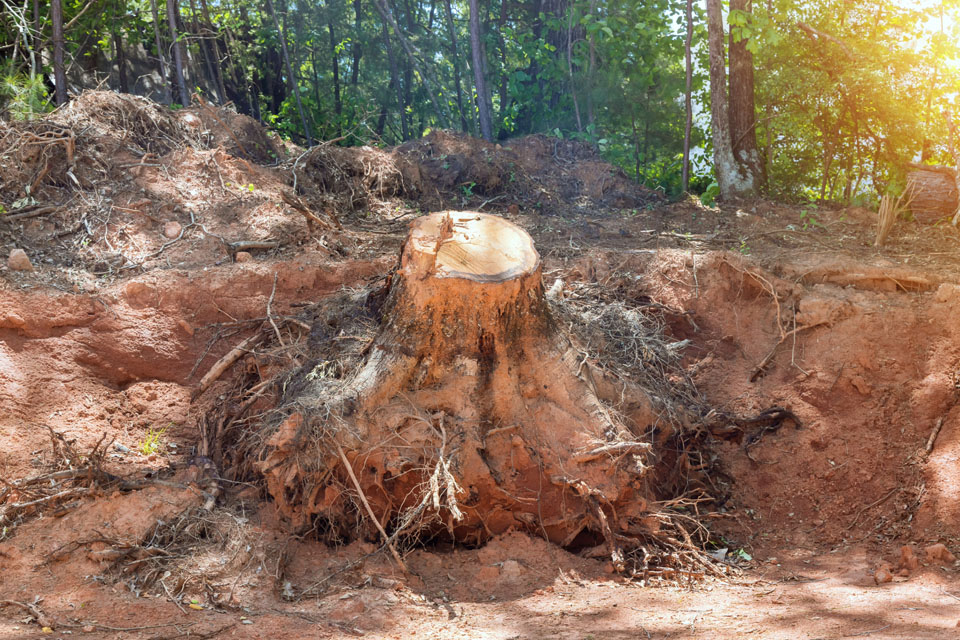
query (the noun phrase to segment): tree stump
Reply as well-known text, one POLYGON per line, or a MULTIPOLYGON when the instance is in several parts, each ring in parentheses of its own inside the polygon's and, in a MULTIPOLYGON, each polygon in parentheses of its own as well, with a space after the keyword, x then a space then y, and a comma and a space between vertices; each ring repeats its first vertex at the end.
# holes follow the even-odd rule
POLYGON ((260 465, 275 503, 297 528, 333 530, 339 537, 377 536, 377 530, 366 520, 368 511, 392 534, 438 536, 476 544, 512 528, 523 529, 565 546, 607 545, 616 558, 616 536, 643 533, 656 520, 647 513, 648 488, 645 477, 651 447, 598 398, 585 355, 555 323, 544 298, 540 258, 529 235, 515 224, 489 214, 451 211, 422 217, 412 224, 384 306, 380 329, 362 365, 335 398, 311 399, 309 387, 297 403, 302 409, 288 417, 267 442, 260 465), (356 483, 345 473, 342 450, 355 472, 356 483), (358 507, 357 483, 370 507, 358 507))
POLYGON ((926 224, 932 224, 946 217, 951 217, 957 212, 958 204, 958 184, 956 171, 950 167, 921 165, 911 165, 911 169, 908 174, 908 183, 910 208, 916 221, 926 224))

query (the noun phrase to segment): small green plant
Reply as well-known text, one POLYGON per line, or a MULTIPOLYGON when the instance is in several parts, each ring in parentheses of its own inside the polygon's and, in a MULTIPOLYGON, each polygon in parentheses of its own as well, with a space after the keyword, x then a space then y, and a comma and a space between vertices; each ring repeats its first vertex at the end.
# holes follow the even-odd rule
POLYGON ((462 192, 465 198, 468 200, 474 196, 473 190, 476 186, 476 182, 470 182, 468 183, 464 183, 461 187, 462 192))
POLYGON ((737 251, 743 255, 749 255, 751 250, 747 243, 746 238, 741 238, 739 242, 739 246, 737 247, 737 251))
POLYGON ((700 200, 703 205, 709 207, 713 207, 720 192, 718 183, 712 182, 700 196, 700 200))
POLYGON ((26 74, 18 73, 12 64, 8 64, 0 70, 0 109, 8 112, 13 120, 30 120, 50 110, 49 97, 47 93, 42 74, 38 74, 32 78, 26 74))
POLYGON ((800 217, 801 226, 803 230, 808 230, 810 228, 818 227, 823 228, 823 225, 816 219, 815 214, 817 208, 816 204, 808 204, 801 208, 800 217))
POLYGON ((146 456, 162 452, 164 448, 163 438, 167 428, 156 429, 149 427, 144 439, 139 442, 137 448, 140 453, 146 456))

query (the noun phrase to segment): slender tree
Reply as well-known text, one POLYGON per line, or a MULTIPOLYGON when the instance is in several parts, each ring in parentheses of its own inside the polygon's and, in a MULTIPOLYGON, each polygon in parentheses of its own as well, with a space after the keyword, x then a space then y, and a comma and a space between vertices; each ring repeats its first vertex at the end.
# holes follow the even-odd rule
MULTIPOLYGON (((407 117, 404 98, 404 93, 399 81, 399 71, 397 61, 394 55, 393 48, 386 21, 382 22, 382 35, 387 55, 391 79, 390 86, 396 90, 397 102, 399 112, 401 129, 401 136, 403 140, 408 139, 408 130, 407 117)), ((383 115, 384 125, 386 116, 386 104, 384 104, 383 115)), ((382 126, 378 129, 382 132, 383 128, 382 126)))
POLYGON ((204 28, 205 32, 204 37, 209 49, 209 53, 212 59, 212 64, 217 88, 218 98, 222 105, 227 102, 227 95, 221 67, 222 60, 220 53, 219 39, 217 36, 217 31, 210 17, 209 9, 206 0, 200 0, 200 5, 204 22, 204 28))
POLYGON ((35 72, 42 66, 43 54, 42 56, 43 46, 40 6, 39 0, 33 0, 34 43, 33 41, 34 68, 31 73, 35 72))
POLYGON ((352 87, 357 87, 359 80, 359 73, 362 50, 361 41, 363 37, 362 26, 362 7, 361 0, 353 0, 354 14, 354 31, 352 43, 353 63, 351 71, 351 78, 350 83, 352 87))
MULTIPOLYGON (((731 19, 729 27, 729 106, 730 132, 734 157, 746 171, 756 177, 758 185, 762 178, 763 167, 757 145, 756 132, 753 55, 747 47, 748 39, 742 37, 739 29, 731 19)), ((752 9, 752 0, 730 0, 730 12, 737 11, 748 15, 752 9)))
POLYGON ((177 18, 179 14, 179 6, 177 0, 167 0, 167 15, 168 23, 172 40, 172 47, 174 63, 174 74, 180 102, 184 106, 190 105, 190 97, 184 79, 183 60, 182 43, 180 42, 179 31, 177 24, 177 18))
POLYGON ((686 0, 686 26, 685 49, 685 126, 682 167, 682 188, 684 192, 689 192, 690 148, 691 144, 692 122, 692 59, 693 9, 693 0, 686 0))
POLYGON ((451 46, 451 55, 454 74, 456 97, 462 130, 466 133, 471 131, 472 127, 468 122, 465 112, 462 92, 458 46, 456 27, 453 16, 450 0, 444 0, 446 18, 451 46))
POLYGON ((393 31, 399 41, 407 56, 410 67, 419 75, 423 82, 433 106, 435 114, 442 127, 447 123, 446 111, 438 100, 438 88, 426 71, 418 62, 419 50, 403 33, 393 16, 387 0, 374 0, 375 6, 383 19, 393 31))
POLYGON ((173 103, 172 95, 170 90, 166 59, 164 55, 164 49, 160 32, 160 24, 157 0, 150 0, 153 22, 154 35, 157 52, 161 81, 161 86, 163 87, 164 101, 168 104, 173 103))
POLYGON ((484 139, 493 142, 492 109, 491 98, 485 77, 486 67, 481 34, 478 0, 469 0, 470 17, 469 22, 470 40, 474 75, 477 94, 477 103, 481 134, 484 139))
POLYGON ((711 123, 714 154, 714 167, 721 195, 725 199, 752 195, 756 189, 755 177, 738 163, 733 153, 730 131, 725 63, 724 35, 721 0, 707 0, 708 40, 710 75, 711 123))
POLYGON ((306 140, 308 146, 312 146, 313 142, 309 126, 300 95, 297 79, 293 72, 287 47, 285 30, 282 29, 276 15, 273 4, 271 0, 266 0, 266 6, 273 22, 280 41, 282 54, 287 76, 287 80, 290 91, 294 94, 295 100, 302 123, 306 140))
POLYGON ((339 57, 337 50, 337 42, 334 29, 334 17, 332 4, 328 0, 327 7, 327 23, 329 35, 329 47, 332 64, 332 70, 334 86, 334 107, 336 118, 336 129, 337 137, 341 136, 341 128, 342 106, 340 80, 339 57))
POLYGON ((53 63, 55 82, 55 101, 58 106, 65 104, 68 100, 66 78, 64 63, 64 39, 63 18, 61 0, 51 0, 50 9, 53 34, 53 46, 54 50, 53 63))

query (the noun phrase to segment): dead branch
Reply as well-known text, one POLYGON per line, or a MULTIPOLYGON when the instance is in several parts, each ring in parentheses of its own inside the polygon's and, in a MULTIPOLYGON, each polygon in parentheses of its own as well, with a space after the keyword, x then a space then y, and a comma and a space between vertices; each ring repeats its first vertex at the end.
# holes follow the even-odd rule
POLYGON ((833 43, 838 46, 849 60, 855 60, 855 57, 848 45, 834 36, 820 31, 810 26, 803 22, 797 22, 797 27, 803 31, 812 41, 818 43, 822 40, 826 40, 833 43))
POLYGON ((369 504, 352 467, 345 455, 341 446, 338 442, 336 445, 339 456, 353 484, 366 511, 378 530, 396 562, 405 575, 410 573, 403 560, 392 543, 390 538, 378 520, 369 504))
POLYGON ((573 460, 579 463, 591 461, 607 455, 622 455, 642 451, 646 452, 652 449, 652 444, 645 442, 615 442, 592 449, 592 450, 574 455, 573 460))
POLYGON ((927 441, 925 448, 925 454, 929 455, 932 451, 934 447, 943 425, 944 419, 943 415, 938 419, 935 427, 927 441))
POLYGON ((245 241, 237 241, 228 243, 233 252, 242 251, 246 251, 252 249, 260 249, 264 250, 275 249, 279 247, 280 243, 276 241, 262 241, 249 240, 245 241))
POLYGON ((35 604, 28 603, 11 600, 0 600, 0 605, 8 605, 18 607, 28 612, 36 621, 41 627, 53 628, 56 626, 52 620, 45 615, 39 607, 35 604))
POLYGON ((793 336, 802 331, 824 325, 824 322, 819 322, 814 324, 798 327, 784 333, 768 354, 755 368, 750 378, 750 382, 754 382, 765 373, 765 370, 772 360, 779 346, 783 344, 789 337, 793 336))
MULTIPOLYGON (((281 190, 280 194, 283 201, 295 210, 302 214, 310 222, 329 228, 330 225, 312 212, 302 200, 285 190, 281 190)), ((343 229, 342 225, 337 217, 328 210, 326 213, 330 218, 338 229, 343 229)))
POLYGON ((194 399, 206 391, 229 367, 263 340, 263 334, 259 332, 242 341, 215 363, 201 379, 196 390, 192 393, 194 399))

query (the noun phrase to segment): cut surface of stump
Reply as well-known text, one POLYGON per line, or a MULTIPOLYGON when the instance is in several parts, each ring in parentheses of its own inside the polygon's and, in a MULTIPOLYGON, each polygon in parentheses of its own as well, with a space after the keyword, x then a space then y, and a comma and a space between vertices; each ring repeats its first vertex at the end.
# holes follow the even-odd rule
MULTIPOLYGON (((319 527, 344 533, 357 519, 356 492, 344 472, 337 447, 346 453, 370 508, 390 532, 414 535, 436 535, 476 544, 512 528, 521 528, 566 546, 612 544, 616 534, 644 532, 648 526, 646 474, 650 446, 598 398, 585 355, 556 325, 544 297, 540 259, 527 232, 502 218, 475 212, 442 212, 413 221, 383 309, 380 329, 360 369, 346 379, 335 396, 304 389, 294 412, 269 439, 260 466, 278 508, 299 528, 319 527)), ((364 535, 377 536, 368 525, 364 535)))

